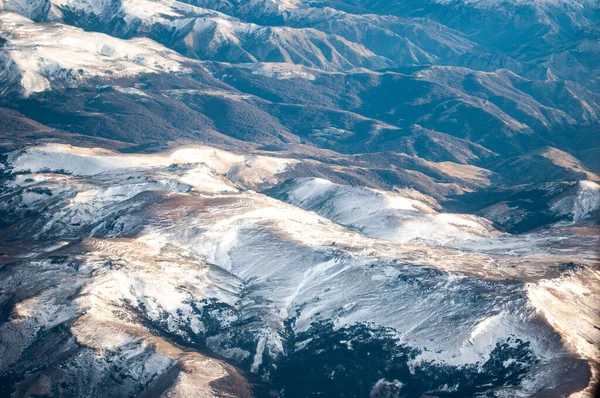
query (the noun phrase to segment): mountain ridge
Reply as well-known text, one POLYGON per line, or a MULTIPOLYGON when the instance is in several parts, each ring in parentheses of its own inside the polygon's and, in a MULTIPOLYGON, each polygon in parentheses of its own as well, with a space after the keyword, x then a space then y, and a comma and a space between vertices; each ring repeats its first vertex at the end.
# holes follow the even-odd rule
POLYGON ((0 0, 0 347, 0 396, 254 397, 365 396, 373 397, 556 396, 591 398, 600 383, 598 226, 600 218, 600 181, 597 154, 600 147, 599 6, 597 1, 554 0, 491 1, 259 0, 0 0))

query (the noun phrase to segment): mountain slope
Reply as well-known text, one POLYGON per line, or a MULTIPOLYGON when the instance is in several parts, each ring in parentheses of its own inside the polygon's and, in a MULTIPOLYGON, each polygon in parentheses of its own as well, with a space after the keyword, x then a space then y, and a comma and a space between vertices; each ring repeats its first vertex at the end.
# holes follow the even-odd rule
POLYGON ((600 203, 596 154, 600 146, 599 9, 596 1, 559 0, 483 1, 440 0, 391 2, 368 0, 0 0, 0 333, 0 396, 262 397, 533 396, 592 397, 600 381, 598 224, 600 203))
MULTIPOLYGON (((105 150, 53 145, 12 152, 5 163, 7 179, 2 196, 3 222, 3 280, 5 314, 3 340, 4 388, 71 393, 152 394, 160 390, 172 395, 232 393, 237 396, 260 395, 266 388, 244 381, 245 373, 208 356, 217 356, 259 375, 278 391, 298 396, 324 391, 339 394, 383 388, 415 394, 435 394, 449 388, 461 395, 490 391, 516 391, 527 396, 534 391, 576 391, 589 383, 590 366, 572 353, 579 349, 586 352, 585 360, 597 361, 597 350, 578 337, 570 346, 534 310, 547 310, 543 293, 553 284, 560 286, 566 276, 590 275, 580 288, 596 292, 597 262, 584 247, 596 240, 573 238, 571 249, 530 257, 519 250, 537 254, 547 241, 543 235, 531 234, 524 245, 469 216, 462 218, 467 230, 477 226, 477 238, 460 231, 461 216, 446 217, 457 248, 442 248, 434 241, 403 245, 367 236, 380 234, 366 228, 363 234, 315 214, 248 189, 282 183, 283 173, 298 161, 261 156, 249 157, 204 147, 184 148, 169 153, 121 155, 105 150), (341 365, 349 371, 333 377, 340 383, 332 387, 322 378, 341 365), (377 354, 368 371, 356 377, 367 352, 377 354), (300 386, 291 375, 299 369, 313 380, 300 386), (52 373, 31 360, 37 357, 63 370, 52 373), (33 238, 40 242, 35 247, 13 243, 33 238), (51 345, 62 347, 40 357, 40 350, 51 345), (73 382, 81 375, 94 375, 81 385, 73 382), (510 244, 515 253, 497 253, 510 244), (565 261, 576 261, 577 266, 561 268, 565 261), (116 376, 121 383, 107 382, 116 376)), ((403 212, 407 228, 414 222, 428 225, 437 212, 418 197, 347 188, 317 180, 304 180, 278 187, 291 200, 340 222, 358 225, 347 218, 348 203, 355 203, 352 215, 377 226, 381 216, 363 205, 373 194, 393 205, 387 210, 403 212)), ((560 333, 597 339, 593 314, 589 324, 560 333)), ((593 307, 593 295, 578 297, 577 311, 593 307)), ((555 321, 568 325, 571 313, 555 321)))

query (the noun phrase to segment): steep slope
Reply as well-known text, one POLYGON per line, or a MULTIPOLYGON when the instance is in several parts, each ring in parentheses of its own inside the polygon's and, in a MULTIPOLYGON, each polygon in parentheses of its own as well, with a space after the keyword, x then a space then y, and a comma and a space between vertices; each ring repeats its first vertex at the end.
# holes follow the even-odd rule
MULTIPOLYGON (((549 291, 582 275, 598 275, 597 262, 584 244, 595 242, 594 238, 574 237, 563 251, 545 252, 543 236, 531 235, 522 249, 537 255, 530 257, 519 252, 499 254, 492 249, 502 243, 492 228, 478 222, 484 244, 471 245, 459 232, 455 249, 436 247, 435 241, 415 246, 374 239, 318 215, 247 189, 280 183, 286 169, 298 161, 278 158, 241 156, 206 147, 184 148, 170 153, 149 155, 120 155, 110 151, 53 145, 12 152, 5 165, 2 242, 4 309, 2 350, 10 370, 3 372, 2 388, 71 393, 152 394, 162 390, 172 395, 205 394, 260 395, 261 388, 244 381, 244 373, 209 356, 218 356, 260 376, 281 395, 302 396, 324 391, 335 395, 353 392, 401 391, 414 395, 450 392, 460 395, 498 391, 528 395, 535 391, 574 392, 587 386, 597 353, 580 337, 566 344, 535 309, 546 311, 549 291), (32 357, 52 364, 52 368, 39 367, 32 357), (374 357, 367 370, 362 364, 370 352, 374 357), (292 375, 300 373, 311 382, 300 383, 292 375), (32 238, 40 242, 34 246, 24 243, 32 238), (117 376, 122 383, 107 382, 117 376), (562 267, 569 260, 578 265, 562 267), (46 347, 62 347, 48 352, 46 347)), ((391 193, 354 189, 308 179, 289 190, 291 197, 341 222, 348 222, 345 203, 363 203, 370 194, 397 204, 389 208, 426 224, 440 222, 422 217, 436 213, 417 196, 410 200, 391 193), (333 194, 315 195, 314 183, 333 194)), ((570 313, 566 312, 551 322, 564 335, 599 339, 593 328, 568 329, 570 313)), ((355 205, 353 215, 376 224, 383 215, 355 205)), ((577 312, 594 307, 593 299, 577 300, 577 312)), ((582 291, 597 292, 588 279, 577 279, 582 291)), ((591 325, 598 321, 589 311, 591 325)))
POLYGON ((583 164, 570 154, 560 151, 555 148, 547 147, 532 152, 516 158, 505 159, 490 167, 509 181, 511 185, 517 185, 531 183, 539 183, 555 181, 566 181, 589 180, 599 181, 600 177, 588 170, 583 164))
POLYGON ((363 67, 370 69, 383 69, 393 65, 391 61, 374 53, 360 45, 348 41, 336 35, 326 34, 314 29, 297 29, 285 27, 260 27, 255 25, 237 22, 232 22, 221 19, 203 19, 197 20, 192 31, 184 38, 185 54, 205 59, 235 63, 254 62, 283 62, 303 65, 326 70, 336 70, 340 71, 363 67))
MULTIPOLYGON (((598 144, 598 95, 576 83, 551 79, 531 81, 507 70, 485 72, 457 66, 419 66, 401 70, 375 71, 363 69, 340 72, 325 71, 326 65, 310 68, 288 61, 233 64, 193 60, 182 55, 187 50, 174 44, 193 36, 194 26, 224 25, 221 33, 235 41, 258 32, 311 32, 320 37, 331 35, 307 26, 328 17, 333 31, 348 18, 384 19, 398 28, 425 21, 372 15, 366 17, 298 4, 284 12, 297 25, 264 27, 237 19, 245 16, 231 11, 236 17, 178 2, 152 4, 130 2, 119 5, 119 15, 137 16, 125 24, 102 25, 94 29, 108 31, 126 37, 151 35, 181 52, 177 53, 146 38, 119 39, 103 34, 79 30, 56 22, 38 24, 12 13, 3 12, 2 80, 4 93, 1 104, 48 128, 73 133, 78 141, 131 150, 156 150, 199 141, 227 148, 250 150, 263 148, 314 159, 318 162, 294 170, 288 177, 321 177, 334 182, 389 189, 416 189, 435 198, 449 208, 468 206, 472 191, 484 190, 496 200, 476 200, 473 211, 512 200, 512 192, 530 189, 489 187, 491 183, 507 185, 596 179, 587 167, 592 163, 588 154, 583 164, 573 157, 598 144), (553 173, 522 173, 526 170, 541 170, 549 166, 553 173), (458 163, 478 166, 469 170, 458 163), (173 22, 155 30, 154 25, 173 22), (163 30, 171 32, 168 40, 163 30)), ((111 3, 70 2, 69 7, 106 15, 111 14, 111 3)), ((46 19, 58 18, 67 23, 66 2, 58 14, 58 3, 50 7, 46 19)), ((445 44, 470 51, 477 48, 453 36, 445 44)), ((307 56, 316 54, 308 41, 300 45, 307 56)), ((67 136, 44 132, 43 136, 69 142, 67 136)), ((543 217, 531 225, 539 226, 556 219, 543 217)), ((34 138, 40 129, 31 125, 28 135, 34 138)))
MULTIPOLYGON (((596 94, 571 91, 570 96, 582 106, 562 110, 545 104, 528 93, 515 88, 515 83, 523 84, 524 80, 506 71, 487 73, 452 67, 432 67, 404 73, 394 72, 377 73, 366 71, 356 71, 348 74, 324 73, 315 70, 301 69, 303 73, 296 72, 297 80, 281 79, 278 74, 264 72, 265 66, 246 69, 226 67, 215 74, 236 88, 275 103, 269 111, 274 113, 287 124, 295 131, 308 135, 315 124, 321 122, 320 130, 329 127, 350 131, 334 141, 343 150, 361 152, 393 146, 396 137, 407 134, 397 129, 416 125, 473 142, 502 155, 522 153, 548 144, 564 150, 575 143, 572 137, 595 137, 599 121, 594 117, 582 119, 582 109, 589 105, 590 109, 598 109, 596 94), (330 109, 350 111, 359 116, 334 112, 330 109), (582 102, 584 94, 589 96, 582 102), (364 120, 360 116, 373 120, 364 120)), ((538 82, 540 86, 547 84, 550 91, 554 84, 538 82)))
POLYGON ((27 146, 39 144, 47 140, 52 141, 68 142, 74 145, 103 147, 116 150, 128 148, 128 144, 119 141, 109 140, 84 135, 80 135, 54 129, 36 122, 13 110, 5 108, 0 108, 0 118, 3 122, 0 126, 0 153, 9 152, 27 146))

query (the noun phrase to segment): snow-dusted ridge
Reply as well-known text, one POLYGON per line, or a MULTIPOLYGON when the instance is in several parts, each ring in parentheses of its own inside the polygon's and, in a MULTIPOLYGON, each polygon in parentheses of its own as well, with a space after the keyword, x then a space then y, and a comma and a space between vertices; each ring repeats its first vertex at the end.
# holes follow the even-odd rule
POLYGON ((562 197, 556 199, 551 205, 551 209, 561 215, 569 215, 572 222, 578 222, 587 219, 593 218, 594 214, 600 209, 600 185, 596 182, 588 180, 583 180, 578 182, 574 195, 565 195, 562 197))
POLYGON ((102 79, 124 77, 150 73, 185 73, 189 70, 183 65, 185 61, 183 57, 149 39, 143 38, 128 40, 122 40, 101 33, 85 32, 80 29, 55 23, 39 24, 15 13, 7 12, 0 12, 0 24, 6 41, 0 54, 1 70, 0 77, 3 87, 1 92, 5 94, 13 90, 21 90, 23 95, 49 90, 56 85, 60 87, 76 87, 85 79, 98 78, 102 79))
MULTIPOLYGON (((481 219, 453 215, 449 220, 425 202, 395 193, 340 186, 324 180, 302 179, 281 184, 281 173, 298 161, 260 156, 243 156, 207 147, 184 148, 161 154, 135 155, 49 144, 10 154, 7 166, 14 178, 7 183, 0 205, 17 229, 3 230, 18 240, 33 237, 49 244, 33 250, 17 244, 4 249, 3 261, 17 261, 21 266, 10 268, 11 278, 2 278, 2 289, 14 289, 5 281, 33 279, 13 312, 22 327, 11 321, 0 326, 12 329, 10 363, 19 363, 21 355, 34 340, 35 333, 62 322, 72 322, 68 332, 98 359, 118 352, 155 365, 139 371, 139 384, 165 373, 174 362, 183 366, 170 391, 210 391, 210 381, 236 374, 233 368, 193 352, 194 342, 203 341, 211 351, 264 376, 276 374, 275 364, 291 360, 310 343, 291 351, 286 342, 290 334, 301 336, 312 333, 316 323, 332 321, 335 331, 365 325, 392 329, 396 345, 420 348, 408 362, 416 378, 424 366, 447 366, 463 371, 503 357, 510 372, 524 372, 512 387, 494 387, 527 395, 537 390, 558 387, 557 381, 577 384, 583 381, 566 377, 588 365, 576 358, 577 354, 590 361, 598 360, 585 341, 598 339, 591 328, 575 330, 568 327, 581 309, 592 307, 593 302, 577 300, 564 304, 578 309, 554 314, 551 324, 569 341, 566 345, 542 319, 553 301, 563 299, 551 289, 567 289, 573 296, 585 292, 597 295, 597 286, 585 282, 598 277, 597 261, 574 247, 561 253, 532 256, 478 253, 480 242, 497 239, 498 234, 481 219), (396 229, 404 223, 417 222, 453 236, 455 249, 439 247, 445 242, 421 236, 412 244, 394 242, 397 236, 381 235, 386 221, 396 229), (250 189, 273 186, 286 203, 250 189), (54 280, 47 275, 72 282, 34 289, 37 281, 54 280), (193 348, 185 355, 169 342, 171 335, 193 348), (557 266, 571 261, 579 265, 562 272, 557 266), (204 375, 199 386, 192 383, 198 371, 204 375), (479 242, 467 250, 460 245, 473 240, 479 242), (145 327, 136 317, 142 317, 152 328, 145 327), (39 214, 34 219, 23 216, 32 212, 39 214), (539 364, 528 368, 531 357, 539 364)), ((588 309, 586 326, 598 320, 588 309)), ((91 365, 96 373, 106 374, 101 365, 91 365)))
POLYGON ((442 245, 451 245, 453 241, 475 240, 492 237, 499 234, 487 220, 475 216, 448 214, 440 214, 423 202, 396 194, 382 191, 338 185, 322 179, 306 179, 296 181, 294 186, 287 185, 279 197, 292 204, 308 210, 312 210, 343 225, 358 229, 368 236, 400 242, 425 242, 442 245))
POLYGON ((594 5, 598 3, 594 0, 435 0, 433 1, 442 4, 463 4, 469 6, 484 8, 497 7, 504 4, 527 5, 535 5, 535 4, 551 6, 553 5, 558 6, 565 5, 577 8, 583 7, 585 5, 594 5))
MULTIPOLYGON (((240 155, 210 147, 200 145, 173 150, 167 153, 152 155, 124 155, 102 149, 93 149, 79 148, 61 144, 49 144, 44 146, 32 147, 10 155, 8 161, 15 172, 22 172, 26 171, 36 173, 45 171, 50 172, 57 171, 79 176, 84 176, 138 169, 161 169, 169 166, 184 165, 197 165, 202 171, 196 174, 192 171, 185 174, 182 181, 200 189, 205 189, 210 186, 207 180, 202 180, 205 173, 216 177, 225 176, 231 182, 243 181, 244 185, 249 186, 275 182, 277 174, 284 172, 286 168, 298 162, 297 160, 253 155, 240 155), (201 180, 197 182, 193 181, 195 174, 201 180)), ((230 190, 231 186, 222 177, 222 183, 219 187, 225 190, 230 190)))
POLYGON ((0 391, 51 396, 281 396, 465 396, 528 397, 534 395, 589 397, 600 380, 598 223, 600 192, 589 147, 599 122, 596 0, 438 0, 428 1, 183 0, 0 0, 0 109, 2 148, 25 148, 0 159, 0 391), (188 145, 160 153, 134 154, 57 144, 36 145, 41 136, 44 142, 64 142, 134 151, 188 145), (495 226, 507 231, 534 231, 518 235, 500 232, 495 226), (198 142, 234 151, 189 144, 198 142), (446 213, 451 208, 474 214, 446 213))

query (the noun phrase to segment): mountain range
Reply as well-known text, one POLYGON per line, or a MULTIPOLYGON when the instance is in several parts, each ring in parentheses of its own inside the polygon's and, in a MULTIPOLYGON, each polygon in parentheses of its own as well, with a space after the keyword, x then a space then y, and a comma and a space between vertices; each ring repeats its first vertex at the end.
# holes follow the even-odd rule
POLYGON ((221 396, 340 397, 591 396, 599 383, 600 270, 597 255, 600 191, 600 2, 589 0, 0 0, 0 390, 5 396, 221 396))

